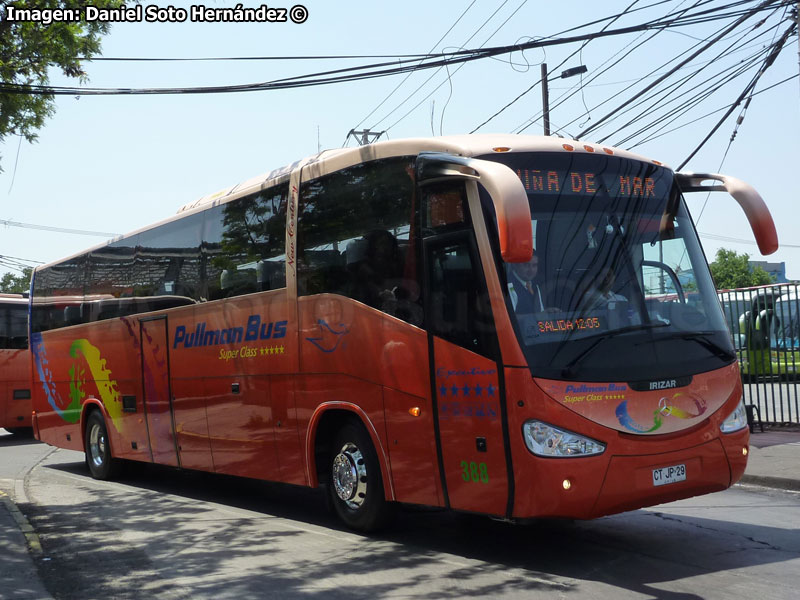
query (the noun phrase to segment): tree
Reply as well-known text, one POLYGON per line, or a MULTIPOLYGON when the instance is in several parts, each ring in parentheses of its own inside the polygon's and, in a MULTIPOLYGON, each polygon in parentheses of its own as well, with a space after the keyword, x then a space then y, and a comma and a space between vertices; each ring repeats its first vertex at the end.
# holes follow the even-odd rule
POLYGON ((717 289, 732 289, 762 285, 766 285, 774 282, 774 278, 760 267, 751 268, 748 263, 749 255, 745 253, 740 254, 733 250, 719 248, 716 254, 715 260, 710 265, 711 272, 717 289))
POLYGON ((34 142, 37 136, 36 132, 55 111, 54 96, 25 93, 15 86, 47 86, 49 82, 49 71, 51 67, 58 68, 65 76, 78 79, 83 84, 88 78, 82 64, 83 60, 99 53, 101 36, 108 32, 110 23, 98 21, 54 21, 46 24, 42 21, 20 21, 7 19, 9 6, 19 10, 30 10, 43 15, 53 15, 52 11, 56 9, 81 9, 90 4, 98 8, 119 8, 125 0, 0 0, 0 142, 8 135, 21 135, 29 142, 34 142))
POLYGON ((28 292, 30 287, 30 282, 32 271, 32 267, 26 267, 19 276, 9 272, 5 273, 0 280, 0 292, 5 293, 19 293, 28 292))

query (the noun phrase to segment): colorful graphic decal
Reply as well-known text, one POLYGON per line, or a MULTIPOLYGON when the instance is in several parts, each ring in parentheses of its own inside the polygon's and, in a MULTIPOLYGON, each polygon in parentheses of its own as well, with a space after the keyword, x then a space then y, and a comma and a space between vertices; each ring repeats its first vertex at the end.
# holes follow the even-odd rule
POLYGON ((641 385, 634 383, 569 382, 537 379, 537 384, 550 396, 564 406, 600 424, 620 431, 641 434, 661 434, 675 432, 695 425, 717 410, 736 393, 737 378, 735 365, 720 370, 690 377, 661 380, 641 385))
POLYGON ((439 398, 439 410, 440 418, 463 417, 494 420, 499 417, 500 411, 498 399, 499 391, 497 387, 496 370, 492 369, 484 370, 476 367, 465 369, 449 369, 445 367, 438 367, 436 371, 437 390, 439 398))
POLYGON ((99 396, 103 403, 117 430, 121 431, 122 404, 116 380, 111 379, 111 371, 106 368, 106 360, 101 357, 99 349, 94 346, 86 339, 78 339, 73 342, 69 351, 70 355, 75 361, 70 369, 70 396, 73 404, 77 401, 78 405, 86 395, 84 389, 86 383, 85 372, 81 365, 80 357, 82 356, 90 371, 99 396))
POLYGON ((49 404, 62 419, 70 423, 77 423, 80 419, 81 403, 87 394, 86 390, 87 378, 84 366, 88 366, 91 378, 97 390, 97 395, 103 403, 117 430, 121 431, 122 423, 121 419, 122 411, 121 400, 116 381, 111 378, 111 371, 106 368, 106 360, 102 358, 99 350, 86 339, 77 339, 70 345, 69 354, 73 361, 68 372, 70 377, 68 401, 58 392, 43 343, 41 333, 36 333, 31 336, 31 349, 39 378, 49 404))
POLYGON ((663 424, 663 417, 674 417, 685 420, 697 418, 706 412, 707 406, 704 400, 689 393, 676 393, 670 398, 663 397, 659 401, 659 407, 653 414, 653 425, 649 428, 638 423, 628 414, 627 400, 619 404, 616 409, 615 413, 621 425, 627 429, 639 433, 650 433, 660 429, 663 424), (690 399, 698 411, 695 413, 684 410, 674 404, 686 398, 690 399))
POLYGON ((80 398, 76 401, 73 397, 71 403, 67 403, 61 396, 56 389, 45 348, 44 349, 41 333, 33 333, 30 339, 30 346, 39 379, 41 381, 44 393, 50 405, 62 419, 70 423, 75 423, 79 421, 80 417, 80 398))
POLYGON ((314 337, 306 337, 305 339, 310 342, 320 350, 326 353, 332 353, 340 347, 344 347, 343 340, 350 330, 342 323, 339 324, 339 329, 333 329, 324 319, 319 319, 317 323, 319 334, 314 337))

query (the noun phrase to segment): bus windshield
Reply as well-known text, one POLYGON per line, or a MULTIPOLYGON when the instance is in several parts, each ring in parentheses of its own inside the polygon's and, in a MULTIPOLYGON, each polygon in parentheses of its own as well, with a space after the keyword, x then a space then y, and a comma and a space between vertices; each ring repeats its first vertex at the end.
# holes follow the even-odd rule
POLYGON ((537 377, 585 381, 624 381, 660 379, 712 370, 734 362, 733 349, 698 238, 671 170, 661 166, 605 154, 565 153, 512 153, 483 157, 503 162, 518 174, 527 192, 531 211, 535 255, 530 263, 504 263, 503 273, 507 304, 532 373, 537 377))
POLYGON ((770 321, 770 344, 772 349, 781 350, 800 350, 800 303, 794 294, 781 297, 775 303, 772 319, 770 321))

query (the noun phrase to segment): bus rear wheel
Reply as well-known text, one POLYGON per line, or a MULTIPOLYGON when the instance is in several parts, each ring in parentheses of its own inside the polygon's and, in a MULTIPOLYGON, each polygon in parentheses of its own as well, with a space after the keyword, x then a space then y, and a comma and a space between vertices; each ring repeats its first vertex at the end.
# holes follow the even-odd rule
POLYGON ((85 456, 86 464, 92 477, 99 480, 107 480, 112 479, 118 475, 121 469, 120 460, 113 457, 103 416, 99 411, 95 410, 88 416, 85 432, 85 456))
POLYGON ((350 421, 343 425, 335 436, 329 464, 329 480, 328 490, 334 509, 338 517, 350 528, 365 532, 377 530, 387 522, 390 512, 389 506, 385 499, 380 466, 374 447, 367 433, 361 424, 350 421))

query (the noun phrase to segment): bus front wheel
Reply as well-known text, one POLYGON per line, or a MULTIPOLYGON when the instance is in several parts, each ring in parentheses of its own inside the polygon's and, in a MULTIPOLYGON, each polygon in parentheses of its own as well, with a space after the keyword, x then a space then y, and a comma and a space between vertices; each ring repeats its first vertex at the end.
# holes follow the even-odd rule
POLYGON ((102 414, 97 409, 88 416, 85 433, 85 457, 86 463, 92 477, 101 480, 113 479, 119 472, 121 467, 120 459, 115 459, 112 455, 107 429, 102 414))
POLYGON ((362 425, 351 421, 342 426, 335 436, 329 464, 329 474, 330 478, 328 489, 334 509, 339 518, 349 527, 361 531, 374 531, 386 523, 389 515, 389 506, 385 499, 380 467, 374 447, 362 425))

